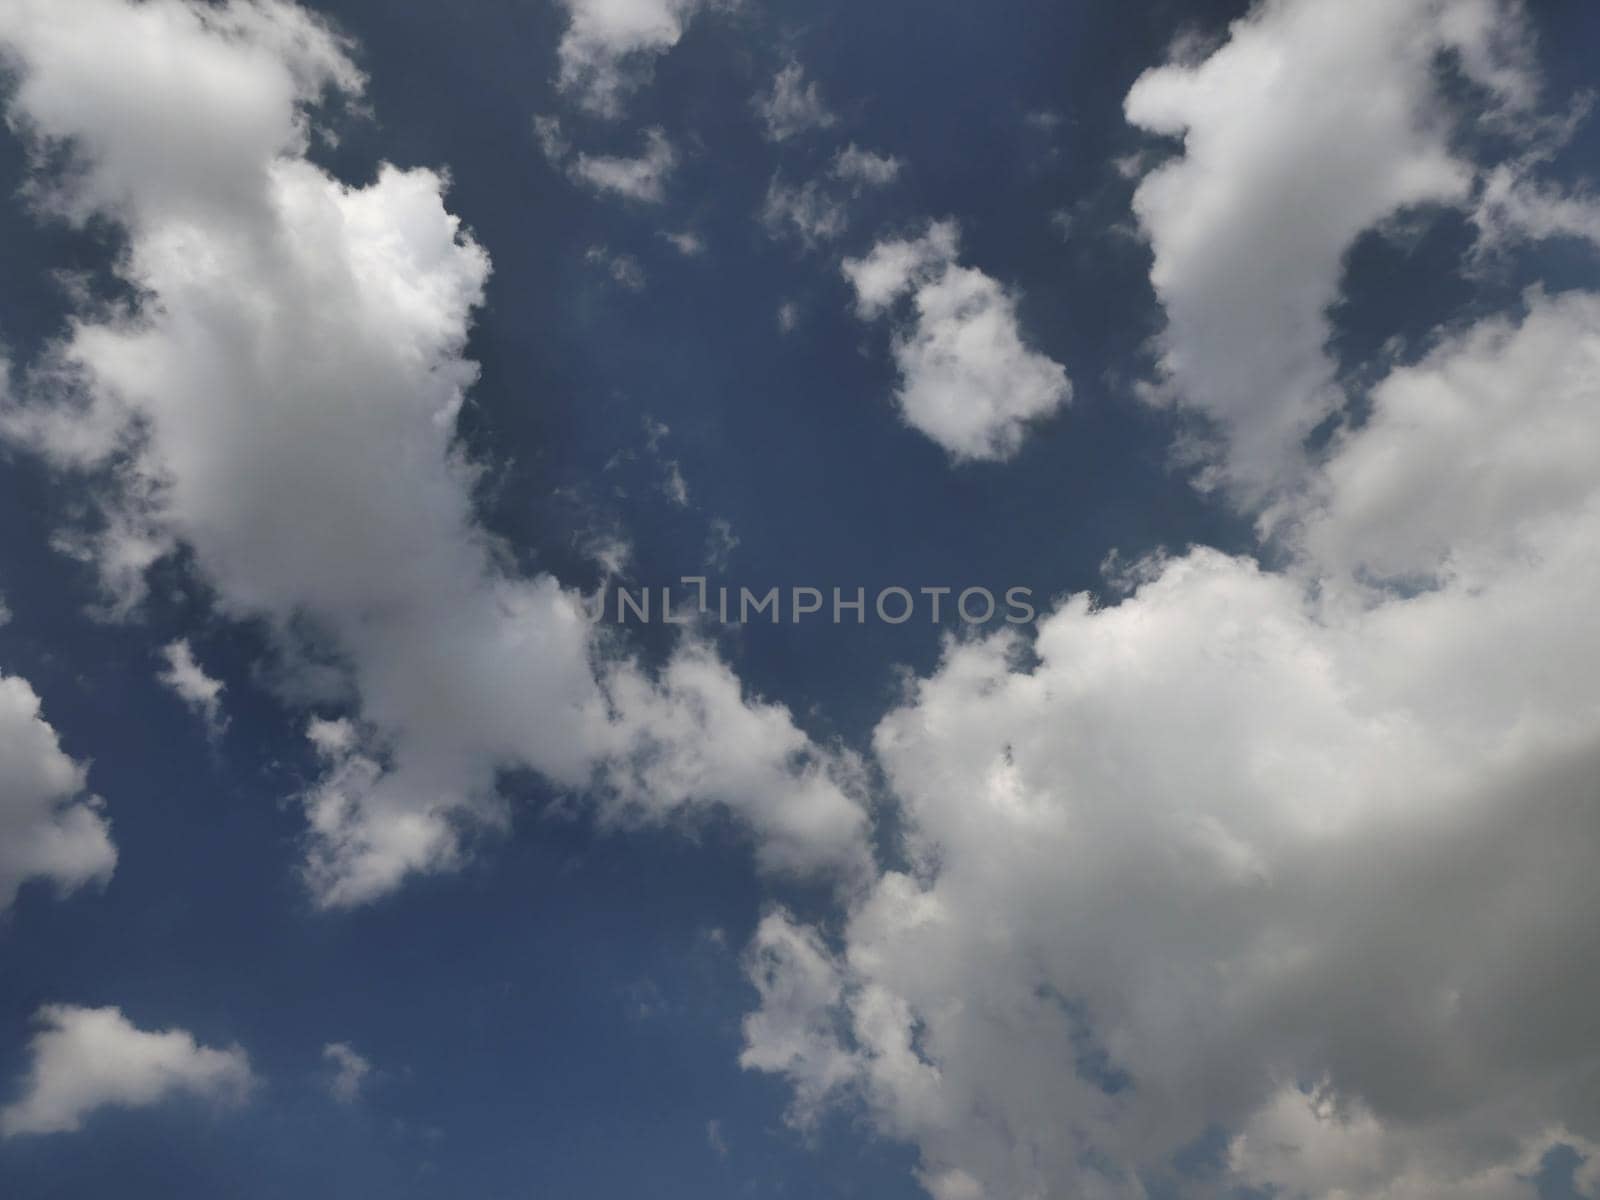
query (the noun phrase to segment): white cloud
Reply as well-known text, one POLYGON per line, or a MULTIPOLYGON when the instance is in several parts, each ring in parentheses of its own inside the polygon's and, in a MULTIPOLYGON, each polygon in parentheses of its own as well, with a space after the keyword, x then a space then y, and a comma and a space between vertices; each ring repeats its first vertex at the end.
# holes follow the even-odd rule
POLYGON ((716 1119, 710 1119, 706 1125, 707 1143, 718 1158, 727 1159, 730 1149, 720 1121, 716 1119))
POLYGON ((806 131, 831 127, 836 120, 822 100, 816 82, 804 82, 804 69, 797 63, 791 63, 777 71, 770 94, 755 97, 754 106, 764 125, 768 141, 780 142, 806 131))
POLYGON ((1499 165, 1485 174, 1473 216, 1485 251, 1499 250, 1522 241, 1536 241, 1561 237, 1582 239, 1600 246, 1600 198, 1588 192, 1574 192, 1530 177, 1536 162, 1499 165))
POLYGON ((859 149, 852 144, 837 154, 825 177, 792 184, 776 174, 770 181, 762 213, 763 223, 773 237, 795 236, 809 249, 840 237, 848 228, 850 219, 848 199, 866 189, 885 186, 896 178, 901 166, 899 160, 859 149))
POLYGON ((746 972, 761 997, 757 1009, 745 1018, 743 1028, 745 1044, 739 1063, 747 1069, 784 1074, 795 1090, 794 1119, 803 1126, 813 1122, 824 1101, 858 1074, 858 1062, 841 1046, 834 1022, 843 1001, 843 974, 815 931, 796 924, 788 915, 780 911, 767 914, 759 925, 746 956, 746 972))
POLYGON ((328 1081, 329 1093, 341 1104, 352 1104, 357 1101, 373 1070, 371 1062, 344 1042, 328 1043, 323 1049, 323 1057, 333 1071, 328 1081))
POLYGON ((686 507, 689 503, 689 491, 679 463, 675 460, 667 459, 663 463, 662 491, 676 507, 686 507))
POLYGON ((245 1099, 255 1082, 246 1053, 236 1046, 219 1050, 199 1045, 190 1033, 177 1029, 155 1032, 136 1029, 116 1007, 94 1009, 65 1005, 47 1005, 35 1017, 42 1028, 29 1043, 32 1061, 21 1098, 0 1112, 0 1132, 5 1136, 75 1132, 92 1112, 103 1107, 150 1107, 178 1094, 194 1095, 214 1104, 238 1103, 245 1099))
POLYGON ((553 115, 534 115, 533 120, 533 127, 535 138, 545 159, 553 165, 560 165, 568 156, 571 149, 570 143, 563 131, 560 119, 553 115))
POLYGON ((173 691, 188 707, 203 719, 209 731, 216 735, 226 727, 227 721, 222 709, 222 695, 224 683, 208 675, 194 657, 193 651, 187 639, 179 639, 162 647, 162 653, 168 667, 157 675, 158 680, 173 691))
POLYGON ((0 914, 10 907, 21 884, 30 879, 47 879, 63 892, 108 880, 118 859, 97 797, 85 795, 86 769, 61 751, 57 733, 42 715, 39 698, 25 679, 0 674, 0 914))
POLYGON ((762 215, 763 222, 772 236, 779 237, 792 233, 808 247, 839 237, 848 227, 848 211, 844 201, 814 180, 801 184, 790 184, 776 176, 770 181, 762 215))
POLYGON ((606 764, 603 815, 612 822, 651 824, 678 816, 727 809, 756 833, 758 862, 766 869, 784 875, 838 872, 848 882, 868 867, 866 814, 856 797, 862 793, 861 768, 850 754, 818 747, 795 725, 785 706, 743 697, 738 681, 709 646, 686 641, 653 681, 633 672, 618 672, 610 681, 609 696, 623 716, 628 748, 606 764))
POLYGON ((627 290, 636 292, 644 290, 647 280, 644 270, 636 258, 630 254, 613 252, 603 246, 591 246, 584 256, 586 261, 603 269, 615 283, 627 290))
POLYGON ((733 553, 740 544, 740 539, 734 532, 732 524, 724 518, 717 517, 711 520, 706 549, 705 564, 709 570, 720 572, 727 569, 733 553))
POLYGON ((503 768, 528 767, 563 789, 614 786, 612 820, 688 818, 715 802, 777 847, 759 849, 764 862, 860 870, 865 813, 835 755, 812 746, 778 706, 744 705, 736 677, 698 647, 676 660, 695 686, 654 682, 585 622, 580 599, 548 575, 522 576, 472 508, 478 469, 455 442, 455 420, 478 368, 462 354, 490 261, 443 204, 444 180, 434 171, 383 166, 365 186, 346 186, 303 157, 307 107, 327 88, 360 86, 340 47, 300 10, 281 4, 202 5, 181 0, 88 0, 68 6, 38 2, 0 8, 0 36, 19 69, 10 118, 52 145, 77 145, 80 169, 53 184, 63 211, 115 221, 129 241, 116 269, 146 302, 130 313, 84 312, 38 369, 51 387, 28 387, 4 412, 5 431, 65 469, 106 472, 115 450, 119 464, 104 530, 80 540, 127 610, 137 603, 149 563, 184 546, 227 617, 259 620, 273 635, 291 682, 298 663, 336 661, 352 710, 311 730, 344 729, 344 738, 315 740, 325 773, 306 793, 306 879, 323 905, 358 904, 389 892, 409 874, 457 865, 468 833, 503 828, 508 809, 495 784, 503 768), (677 716, 673 698, 694 703, 714 693, 717 724, 677 716), (660 742, 678 730, 708 744, 687 748, 660 742), (670 792, 649 794, 653 761, 670 792), (794 845, 809 830, 819 838, 813 854, 794 845), (148 159, 124 153, 123 142, 151 147, 148 159))
POLYGON ((1064 367, 1024 345, 1018 325, 1015 298, 995 280, 977 269, 958 265, 959 233, 953 221, 931 223, 921 239, 879 242, 864 259, 846 259, 842 269, 856 291, 858 315, 867 320, 888 313, 903 297, 910 296, 913 317, 895 331, 894 354, 902 379, 896 398, 906 422, 936 441, 957 461, 1009 459, 1021 448, 1029 423, 1046 416, 1068 401, 1072 391, 1064 367))
POLYGON ((558 49, 558 86, 573 95, 584 108, 600 116, 619 116, 626 96, 649 78, 654 58, 677 45, 691 19, 703 10, 732 6, 738 0, 561 0, 571 18, 558 49))
POLYGON ((1439 59, 1448 52, 1489 94, 1479 107, 1491 112, 1526 102, 1527 85, 1519 64, 1521 32, 1512 6, 1499 0, 1357 0, 1333 6, 1311 0, 1283 0, 1258 6, 1209 57, 1148 70, 1125 99, 1127 119, 1147 131, 1183 138, 1182 153, 1144 176, 1133 205, 1155 254, 1150 278, 1169 320, 1159 348, 1170 395, 1214 423, 1222 443, 1206 476, 1249 504, 1293 484, 1304 466, 1301 445, 1309 432, 1344 403, 1324 346, 1331 332, 1327 311, 1338 295, 1345 254, 1360 234, 1409 206, 1468 202, 1475 172, 1451 148, 1458 121, 1443 97, 1439 59))
MULTIPOLYGON (((1600 631, 1589 610, 1600 580, 1600 296, 1528 294, 1522 311, 1441 336, 1430 354, 1383 377, 1314 463, 1300 439, 1344 405, 1324 346, 1345 253, 1358 235, 1414 203, 1451 203, 1478 220, 1483 243, 1588 232, 1588 198, 1533 181, 1534 159, 1485 173, 1457 158, 1438 65, 1446 52, 1489 95, 1488 118, 1515 129, 1534 91, 1513 9, 1485 2, 1324 5, 1277 0, 1233 27, 1227 43, 1144 76, 1127 101, 1135 124, 1185 137, 1182 155, 1146 176, 1134 203, 1156 253, 1152 280, 1170 318, 1162 349, 1170 394, 1216 421, 1224 441, 1210 474, 1259 517, 1281 570, 1203 548, 1137 565, 1134 594, 1111 606, 1077 595, 1042 622, 1031 645, 1015 632, 947 645, 943 662, 876 731, 875 753, 902 808, 906 870, 884 872, 834 942, 778 913, 763 922, 750 954, 761 1005, 746 1023, 744 1065, 788 1077, 802 1124, 831 1104, 863 1104, 875 1129, 918 1148, 922 1183, 935 1198, 1028 1195, 1143 1196, 1173 1180, 1173 1156, 1220 1129, 1228 1141, 1220 1178, 1181 1184, 1207 1196, 1238 1188, 1354 1200, 1535 1200, 1537 1165, 1554 1145, 1600 1153, 1600 1031, 1589 998, 1600 983, 1595 778, 1600 775, 1600 631)), ((933 227, 923 239, 889 242, 847 266, 862 317, 877 317, 956 258, 954 228, 933 227)))
POLYGON ((1494 578, 1539 555, 1540 543, 1575 510, 1600 498, 1600 410, 1594 401, 1600 376, 1600 297, 1579 293, 1553 299, 1534 292, 1526 319, 1493 318, 1443 343, 1417 365, 1392 372, 1375 391, 1373 418, 1340 436, 1318 489, 1319 502, 1300 518, 1299 542, 1327 570, 1398 582, 1477 581, 1494 578))
POLYGON ((677 154, 660 128, 647 130, 645 150, 637 157, 602 156, 579 152, 570 169, 574 178, 600 192, 609 193, 641 203, 660 203, 665 197, 665 185, 677 163, 677 154))
POLYGON ((700 236, 692 231, 670 232, 665 231, 660 235, 676 250, 685 257, 695 257, 703 254, 706 248, 704 241, 700 236))
POLYGON ((878 154, 872 151, 859 148, 853 142, 835 155, 830 172, 834 178, 853 186, 858 192, 865 188, 874 188, 886 186, 897 179, 904 164, 897 157, 878 154))
POLYGON ((1281 572, 1208 549, 1143 564, 1134 594, 1110 607, 1077 595, 1042 622, 1030 647, 1014 633, 947 645, 943 662, 875 732, 876 755, 903 806, 908 872, 887 872, 852 913, 837 949, 801 926, 763 924, 754 974, 764 1005, 746 1026, 746 1065, 790 1076, 801 1118, 833 1099, 861 1096, 879 1130, 917 1145, 932 1194, 1142 1196, 1180 1150, 1217 1127, 1230 1137, 1228 1183, 1324 1197, 1534 1200, 1530 1168, 1555 1143, 1592 1153, 1600 1134, 1600 1032, 1591 998, 1600 981, 1597 779, 1600 775, 1600 627, 1591 614, 1600 568, 1600 296, 1532 297, 1524 320, 1489 319, 1374 387, 1370 422, 1340 438, 1285 520, 1299 550, 1281 572), (1357 575, 1375 570, 1430 580, 1425 589, 1376 590, 1357 575))

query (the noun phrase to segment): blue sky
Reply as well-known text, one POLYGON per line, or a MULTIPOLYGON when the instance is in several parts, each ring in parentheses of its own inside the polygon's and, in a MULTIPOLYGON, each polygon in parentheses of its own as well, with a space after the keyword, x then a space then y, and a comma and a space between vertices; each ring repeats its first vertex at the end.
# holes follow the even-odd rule
POLYGON ((563 1196, 1532 1198, 1600 1195, 1600 1026, 1595 1023, 1600 643, 1587 601, 1600 581, 1600 228, 1591 66, 1600 14, 1579 0, 1278 0, 1272 3, 768 3, 763 0, 306 0, 0 0, 0 481, 0 1191, 7 1196, 563 1196), (867 621, 584 623, 583 604, 700 575, 729 588, 864 592, 867 621), (920 589, 1030 589, 1037 622, 967 624, 920 589), (917 606, 904 625, 871 617, 874 597, 900 586, 917 606))

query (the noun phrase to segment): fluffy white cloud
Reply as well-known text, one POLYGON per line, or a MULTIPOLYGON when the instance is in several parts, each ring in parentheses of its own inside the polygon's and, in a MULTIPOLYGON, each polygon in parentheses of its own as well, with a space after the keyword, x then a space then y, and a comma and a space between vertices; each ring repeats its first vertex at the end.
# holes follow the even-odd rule
POLYGON ((214 1104, 238 1103, 245 1099, 255 1082, 246 1053, 237 1046, 219 1049, 200 1046, 190 1033, 177 1029, 155 1032, 138 1029, 115 1007, 93 1009, 66 1005, 48 1005, 35 1018, 42 1028, 31 1040, 32 1063, 19 1100, 0 1111, 0 1135, 77 1132, 85 1118, 101 1107, 149 1107, 178 1094, 191 1094, 214 1104))
POLYGON ((167 664, 166 669, 158 674, 158 680, 173 691, 189 708, 202 718, 210 732, 217 733, 225 728, 227 721, 222 709, 222 695, 225 685, 219 680, 209 676, 195 658, 192 648, 187 639, 179 639, 162 647, 162 654, 167 664))
POLYGON ((901 299, 910 296, 911 320, 901 323, 894 337, 894 354, 902 379, 896 398, 906 422, 939 443, 955 460, 1008 460, 1021 448, 1029 423, 1050 414, 1069 400, 1072 391, 1064 367, 1025 345, 1019 331, 1015 298, 987 273, 959 265, 959 233, 954 221, 931 222, 922 238, 879 242, 864 259, 846 259, 842 269, 856 291, 858 315, 867 320, 887 314, 901 299))
POLYGON ((573 177, 597 191, 644 203, 660 203, 665 197, 665 185, 677 163, 677 154, 661 129, 647 130, 645 149, 637 157, 594 155, 580 151, 571 167, 573 177))
POLYGON ((791 63, 777 72, 770 93, 755 98, 754 105, 763 122, 768 141, 780 142, 805 131, 831 127, 836 119, 825 105, 815 82, 805 83, 803 68, 797 63, 791 63))
POLYGON ((746 1025, 747 1065, 790 1075, 802 1117, 827 1097, 860 1096, 880 1129, 918 1145, 933 1195, 1141 1195, 1182 1149, 1218 1126, 1231 1136, 1228 1181, 1316 1197, 1533 1197, 1529 1165, 1556 1142, 1592 1151, 1600 1140, 1600 1019, 1590 999, 1600 982, 1600 880, 1590 867, 1600 849, 1600 628, 1590 611, 1600 568, 1600 296, 1534 297, 1522 320, 1491 319, 1377 385, 1370 421, 1341 438, 1297 505, 1298 556, 1280 573, 1207 549, 1142 564, 1135 593, 1108 607, 1077 595, 1042 623, 1030 647, 1015 632, 948 645, 942 665, 875 733, 876 753, 904 807, 910 872, 889 872, 852 912, 838 951, 776 918, 763 926, 755 953, 764 1009, 746 1025), (1428 581, 1422 590, 1378 591, 1363 578, 1374 571, 1428 581))
POLYGON ((118 858, 98 798, 85 794, 85 768, 62 752, 56 732, 42 715, 39 698, 25 679, 0 674, 0 914, 10 907, 21 884, 30 879, 47 879, 64 892, 109 879, 118 858))
POLYGON ((1493 318, 1446 342, 1417 364, 1389 375, 1376 391, 1373 418, 1338 438, 1319 489, 1320 501, 1303 519, 1300 539, 1305 549, 1327 568, 1389 581, 1488 580, 1538 556, 1541 541, 1560 533, 1573 511, 1600 498, 1600 410, 1595 401, 1600 373, 1600 299, 1586 293, 1553 299, 1534 293, 1525 320, 1493 318))
POLYGON ((860 766, 847 754, 827 751, 812 744, 783 706, 743 697, 738 681, 709 648, 691 641, 683 644, 654 681, 632 671, 619 671, 611 677, 609 695, 623 718, 628 746, 606 764, 603 814, 611 820, 630 823, 662 821, 685 810, 724 808, 739 815, 757 834, 758 855, 764 867, 781 873, 802 874, 842 869, 852 875, 867 868, 865 814, 855 797, 861 793, 860 766))
POLYGON ((574 95, 585 108, 599 116, 619 115, 626 96, 649 78, 654 58, 677 44, 691 19, 701 10, 733 6, 738 0, 562 0, 571 20, 558 48, 559 70, 557 85, 574 95))
POLYGON ((1447 53, 1486 94, 1480 105, 1505 112, 1527 103, 1530 85, 1521 66, 1522 36, 1513 5, 1502 0, 1357 0, 1332 6, 1312 0, 1274 0, 1233 25, 1226 43, 1199 62, 1176 62, 1143 74, 1126 97, 1126 117, 1142 129, 1183 139, 1182 153, 1146 175, 1133 198, 1135 211, 1155 254, 1150 278, 1169 318, 1159 348, 1170 395, 1213 422, 1222 444, 1207 476, 1250 504, 1293 482, 1303 467, 1302 444, 1309 432, 1344 403, 1324 347, 1331 331, 1327 311, 1338 295, 1345 254, 1360 234, 1409 206, 1469 201, 1475 171, 1451 149, 1458 122, 1444 99, 1440 61, 1447 53))
MULTIPOLYGON (((77 169, 48 179, 58 212, 114 220, 129 237, 118 271, 148 301, 128 313, 87 312, 63 337, 2 417, 6 432, 66 468, 104 472, 118 462, 105 528, 83 542, 126 609, 137 601, 148 564, 186 546, 225 615, 261 620, 275 635, 291 677, 305 663, 341 682, 349 717, 310 726, 326 772, 307 795, 307 878, 322 904, 354 904, 388 892, 407 874, 458 863, 467 832, 502 827, 508 813, 495 781, 503 769, 531 768, 563 788, 628 782, 626 809, 661 819, 713 795, 782 843, 763 857, 777 864, 821 861, 791 846, 820 810, 842 823, 818 831, 845 870, 856 871, 865 816, 830 754, 798 767, 783 796, 806 812, 775 814, 772 794, 748 795, 741 786, 782 782, 801 735, 759 704, 741 735, 773 740, 720 748, 721 726, 670 721, 675 684, 656 685, 589 628, 577 596, 546 575, 522 576, 472 509, 477 469, 455 441, 455 419, 477 369, 462 352, 490 264, 446 207, 437 172, 384 166, 366 186, 346 186, 304 158, 309 105, 332 89, 350 92, 362 83, 336 39, 302 11, 282 3, 91 0, 69 6, 28 0, 0 8, 0 38, 20 70, 9 116, 48 149, 73 148, 77 169), (653 755, 674 766, 670 799, 638 794, 639 774, 609 768, 653 755), (656 740, 678 727, 714 744, 676 752, 656 740)), ((696 679, 737 717, 739 684, 727 669, 690 648, 696 679)))

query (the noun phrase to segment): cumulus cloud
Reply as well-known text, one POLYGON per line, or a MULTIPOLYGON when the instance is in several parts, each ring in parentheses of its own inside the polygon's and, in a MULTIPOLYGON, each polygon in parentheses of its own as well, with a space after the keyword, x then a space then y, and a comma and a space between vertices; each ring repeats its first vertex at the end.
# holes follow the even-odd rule
POLYGON ((732 7, 738 0, 561 0, 571 19, 558 48, 558 86, 575 97, 584 108, 597 115, 609 117, 620 115, 626 97, 649 78, 655 58, 678 44, 692 18, 703 10, 732 7))
POLYGON ((7 1136, 76 1132, 95 1110, 107 1107, 132 1108, 150 1107, 181 1093, 198 1097, 212 1104, 234 1104, 246 1099, 255 1082, 246 1053, 238 1047, 215 1049, 199 1045, 190 1033, 177 1029, 155 1032, 138 1029, 116 1007, 92 1008, 48 1004, 35 1015, 40 1030, 29 1043, 32 1062, 19 1100, 0 1111, 0 1134, 7 1136))
POLYGON ((1025 345, 1019 329, 1015 297, 985 272, 959 264, 959 230, 953 221, 932 222, 920 239, 880 241, 865 258, 844 260, 843 271, 855 290, 857 314, 866 320, 889 314, 903 298, 910 297, 910 319, 897 320, 892 350, 902 378, 896 398, 905 421, 940 444, 955 461, 1010 459, 1020 449, 1030 423, 1049 415, 1070 399, 1071 389, 1064 367, 1025 345))
POLYGON ((636 157, 593 155, 579 151, 570 169, 574 178, 597 191, 644 203, 660 203, 665 197, 665 185, 677 163, 677 154, 661 129, 655 128, 647 131, 645 149, 636 157))
MULTIPOLYGON (((745 1023, 744 1065, 790 1079, 799 1124, 833 1105, 863 1108, 875 1129, 918 1148, 921 1182, 934 1198, 1265 1194, 1357 1200, 1535 1200, 1539 1163, 1558 1145, 1587 1157, 1581 1189, 1600 1184, 1600 1019, 1590 999, 1600 982, 1600 885, 1590 867, 1600 849, 1600 629, 1589 609, 1600 575, 1600 295, 1527 293, 1518 309, 1441 332, 1417 361, 1387 369, 1312 459, 1299 439, 1342 406, 1323 345, 1342 254, 1357 234, 1403 205, 1443 199, 1470 213, 1476 168, 1455 159, 1434 72, 1444 51, 1499 104, 1524 106, 1532 92, 1512 9, 1480 3, 1327 6, 1278 0, 1234 26, 1225 45, 1143 77, 1127 105, 1136 122, 1186 136, 1184 154, 1145 179, 1136 202, 1157 254, 1154 280, 1171 322, 1162 349, 1174 394, 1218 420, 1227 444, 1214 466, 1260 523, 1276 566, 1200 547, 1120 572, 1132 592, 1118 602, 1070 596, 1036 630, 948 642, 941 662, 875 730, 874 751, 905 822, 900 854, 833 937, 775 911, 759 927, 747 965, 761 1002, 745 1023)), ((863 315, 881 313, 954 248, 934 230, 924 240, 888 243, 850 268, 863 315)))
POLYGON ((763 122, 768 140, 778 143, 805 131, 832 127, 836 119, 825 105, 815 82, 805 83, 803 67, 797 63, 790 63, 779 70, 774 79, 771 91, 755 98, 754 105, 763 122))
POLYGON ((1446 102, 1440 61, 1448 55, 1480 92, 1474 104, 1490 114, 1515 111, 1530 98, 1515 7, 1501 0, 1366 0, 1333 6, 1306 0, 1265 3, 1233 25, 1225 43, 1198 61, 1185 59, 1145 72, 1126 97, 1126 118, 1142 130, 1182 139, 1182 152, 1143 176, 1134 198, 1134 211, 1155 255, 1150 279, 1168 317, 1159 352, 1169 395, 1213 423, 1220 445, 1209 460, 1205 483, 1223 485, 1249 505, 1293 483, 1303 467, 1302 442, 1345 401, 1325 346, 1331 331, 1327 310, 1338 296, 1345 254, 1362 233, 1404 209, 1431 204, 1467 204, 1472 196, 1474 169, 1452 147, 1461 121, 1446 102))
POLYGON ((98 798, 86 794, 86 769, 61 750, 57 733, 42 715, 40 700, 26 679, 0 674, 0 914, 10 907, 21 885, 31 879, 48 880, 64 893, 109 879, 118 857, 98 798))
POLYGON ((167 664, 166 669, 158 674, 157 679, 170 689, 194 712, 205 722, 207 729, 214 734, 219 733, 226 727, 227 721, 222 709, 223 683, 207 674, 195 658, 192 648, 187 639, 179 639, 162 647, 162 655, 167 664))
POLYGON ((1590 866, 1599 852, 1600 629, 1588 609, 1600 577, 1600 296, 1531 294, 1525 314, 1486 319, 1373 387, 1371 419, 1341 435, 1283 518, 1290 563, 1278 571, 1206 548, 1143 563, 1120 604, 1075 595, 1044 620, 1031 644, 1014 631, 947 645, 942 663, 875 731, 875 753, 904 809, 906 870, 885 872, 834 944, 777 913, 764 922, 751 955, 762 1006, 746 1025, 745 1065, 788 1076, 801 1121, 829 1102, 863 1102, 879 1130, 917 1145, 931 1195, 1138 1195, 1173 1182, 1171 1162, 1220 1128, 1226 1139, 1222 1181, 1300 1196, 1533 1199, 1532 1167, 1555 1144, 1594 1154, 1600 1141, 1600 1019, 1589 999, 1600 984, 1600 884, 1590 866))
POLYGON ((411 872, 446 869, 460 862, 467 834, 503 828, 509 814, 495 782, 505 768, 530 768, 562 788, 613 790, 614 819, 691 817, 710 803, 733 804, 736 821, 778 839, 762 861, 859 871, 866 817, 848 769, 805 738, 779 706, 744 702, 733 673, 697 646, 681 650, 684 680, 647 674, 586 623, 581 598, 548 575, 521 575, 472 508, 478 470, 455 440, 456 419, 477 367, 462 354, 490 261, 446 207, 439 173, 384 165, 365 185, 343 184, 304 157, 309 114, 320 96, 362 85, 338 40, 304 11, 283 3, 91 0, 69 6, 30 0, 0 9, 0 36, 19 73, 8 114, 48 160, 71 148, 74 170, 35 177, 63 215, 114 221, 129 241, 116 269, 145 301, 132 311, 83 313, 39 364, 4 413, 5 432, 65 470, 96 473, 108 486, 104 522, 80 541, 125 609, 136 605, 149 564, 184 547, 226 616, 263 622, 293 675, 296 662, 337 662, 349 711, 319 714, 307 727, 324 773, 306 792, 306 880, 323 905, 357 904, 386 893, 411 872), (673 698, 697 705, 706 692, 733 729, 675 715, 673 698), (804 854, 793 842, 820 818, 818 853, 804 854), (665 740, 678 732, 708 743, 685 749, 665 740))

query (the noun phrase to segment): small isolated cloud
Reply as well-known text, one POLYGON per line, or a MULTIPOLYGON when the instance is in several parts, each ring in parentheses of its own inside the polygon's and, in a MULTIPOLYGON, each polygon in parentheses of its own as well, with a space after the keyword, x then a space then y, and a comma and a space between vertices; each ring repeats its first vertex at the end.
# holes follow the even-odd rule
POLYGON ((186 639, 179 639, 164 646, 161 652, 167 664, 166 669, 157 675, 157 680, 170 689, 197 715, 202 719, 210 733, 219 734, 227 727, 227 719, 222 710, 221 699, 225 684, 206 673, 196 659, 190 644, 186 639))
POLYGON ((571 168, 572 177, 600 193, 608 193, 641 203, 659 203, 664 199, 666 181, 676 166, 678 159, 677 153, 659 127, 646 131, 646 144, 642 153, 635 157, 595 155, 579 152, 571 168))
POLYGON ((559 118, 552 115, 534 115, 533 120, 533 129, 536 140, 544 157, 553 164, 558 164, 566 159, 571 149, 570 143, 565 135, 559 118))
POLYGON ((323 1058, 332 1070, 327 1082, 328 1089, 333 1098, 343 1104, 353 1104, 359 1099, 363 1088, 373 1071, 372 1063, 347 1043, 335 1042, 323 1047, 323 1058))
POLYGON ((695 257, 705 252, 705 243, 699 235, 691 231, 672 232, 663 230, 661 236, 681 254, 686 257, 695 257))
POLYGON ((754 105, 764 124, 768 141, 780 142, 805 131, 831 127, 836 119, 823 102, 816 84, 804 82, 804 69, 797 63, 791 63, 777 72, 770 92, 755 98, 754 105))
POLYGON ((866 320, 886 315, 904 298, 910 297, 910 318, 897 321, 893 351, 902 378, 896 399, 906 422, 936 441, 957 461, 1009 459, 1020 449, 1029 423, 1050 414, 1070 399, 1071 387, 1064 367, 1025 345, 1020 334, 1015 297, 982 271, 958 265, 959 231, 954 222, 932 222, 921 239, 881 242, 863 259, 846 259, 842 269, 856 291, 858 315, 866 320))
POLYGON ((793 332, 798 325, 800 317, 800 309, 797 303, 793 301, 784 301, 779 306, 777 313, 777 320, 780 331, 786 335, 793 332))
POLYGON ((851 185, 856 192, 869 188, 883 187, 893 182, 898 176, 904 164, 897 157, 878 154, 869 150, 862 149, 852 143, 837 153, 830 172, 834 178, 851 185))
POLYGON ((624 253, 614 253, 604 246, 591 246, 585 255, 586 261, 606 271, 613 281, 626 290, 637 292, 643 290, 647 281, 643 268, 634 256, 624 253))
POLYGON ((674 460, 664 460, 663 467, 662 491, 676 507, 687 507, 689 503, 689 493, 687 485, 678 462, 674 460))
POLYGON ((848 213, 845 203, 814 180, 801 185, 791 185, 775 177, 770 183, 762 215, 764 225, 773 237, 795 236, 808 247, 839 237, 848 228, 848 213))
POLYGON ((732 526, 728 520, 718 517, 711 520, 706 552, 706 566, 713 571, 721 571, 727 569, 732 553, 740 543, 740 539, 734 534, 732 526))
POLYGON ((10 906, 24 880, 47 879, 63 892, 109 879, 118 858, 98 798, 85 795, 86 768, 62 752, 55 729, 42 717, 39 697, 25 679, 0 675, 0 913, 10 906))
POLYGON ((0 1112, 0 1136, 77 1132, 88 1115, 103 1107, 138 1108, 152 1106, 178 1094, 188 1094, 215 1104, 237 1104, 247 1097, 255 1082, 246 1053, 237 1046, 219 1050, 199 1045, 190 1033, 177 1029, 155 1032, 136 1029, 116 1007, 92 1008, 48 1004, 35 1015, 40 1030, 30 1041, 32 1064, 23 1085, 21 1098, 0 1112))
POLYGON ((723 1131, 721 1122, 715 1118, 707 1122, 706 1131, 708 1144, 717 1157, 725 1159, 729 1154, 729 1146, 723 1131))

